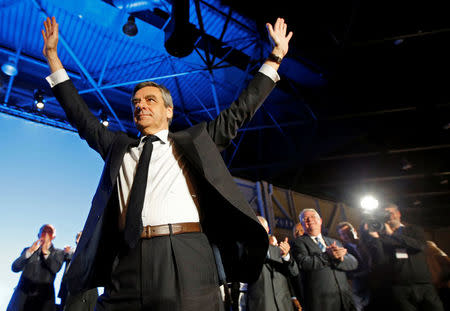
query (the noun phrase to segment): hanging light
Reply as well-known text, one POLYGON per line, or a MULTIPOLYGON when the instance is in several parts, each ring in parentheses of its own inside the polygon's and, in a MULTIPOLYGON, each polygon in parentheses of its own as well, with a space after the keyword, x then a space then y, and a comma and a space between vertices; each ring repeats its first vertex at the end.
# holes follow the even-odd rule
POLYGON ((109 119, 107 113, 103 110, 102 109, 100 116, 100 122, 106 127, 110 126, 109 125, 109 119))
POLYGON ((135 36, 138 32, 137 25, 136 27, 135 19, 133 16, 129 16, 128 19, 127 23, 123 25, 122 31, 127 35, 131 37, 135 36))
POLYGON ((34 96, 33 94, 34 99, 35 107, 40 111, 44 109, 45 105, 44 103, 45 103, 44 95, 42 91, 38 89, 35 89, 34 92, 34 96))
POLYGON ((2 70, 6 75, 11 76, 16 76, 18 73, 17 62, 15 57, 11 56, 9 58, 8 56, 8 61, 4 63, 1 67, 2 70))

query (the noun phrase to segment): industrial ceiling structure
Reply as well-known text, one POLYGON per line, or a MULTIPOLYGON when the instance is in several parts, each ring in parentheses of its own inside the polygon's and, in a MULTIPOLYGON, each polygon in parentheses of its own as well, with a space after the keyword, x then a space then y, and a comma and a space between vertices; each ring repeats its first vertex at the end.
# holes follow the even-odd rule
POLYGON ((151 80, 164 84, 172 93, 176 107, 172 130, 182 129, 199 122, 211 120, 237 97, 270 52, 265 23, 274 22, 277 16, 283 16, 294 34, 290 50, 279 71, 281 80, 252 121, 243 128, 223 156, 233 175, 252 180, 265 180, 280 187, 356 206, 361 196, 370 192, 382 202, 394 201, 407 211, 407 220, 431 227, 449 227, 448 212, 450 205, 450 74, 450 23, 443 2, 434 1, 418 4, 403 0, 368 3, 361 1, 320 1, 148 0, 0 0, 0 112, 70 131, 76 131, 67 122, 64 113, 54 98, 45 79, 49 72, 41 51, 43 46, 40 30, 46 16, 55 16, 60 26, 59 54, 71 78, 93 112, 101 119, 108 119, 110 128, 135 134, 130 105, 130 93, 135 83, 151 80), (45 107, 38 109, 34 103, 43 99, 45 107))

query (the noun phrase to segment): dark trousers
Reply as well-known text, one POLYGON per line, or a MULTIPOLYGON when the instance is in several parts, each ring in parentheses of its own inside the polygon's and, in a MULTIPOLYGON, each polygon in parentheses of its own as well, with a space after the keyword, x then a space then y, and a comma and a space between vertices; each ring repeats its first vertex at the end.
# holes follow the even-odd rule
POLYGON ((372 311, 377 311, 381 310, 386 311, 445 311, 433 284, 415 284, 413 285, 396 285, 374 292, 369 305, 369 306, 363 310, 372 311))
POLYGON ((141 239, 136 247, 131 249, 123 244, 115 261, 111 278, 111 285, 105 288, 104 294, 98 298, 96 311, 132 311, 137 310, 156 311, 168 310, 173 311, 223 310, 223 304, 220 294, 216 266, 211 247, 204 233, 186 233, 147 239, 141 239))
POLYGON ((393 293, 394 305, 397 307, 396 310, 403 311, 414 311, 418 310, 431 311, 444 311, 443 306, 435 289, 432 284, 419 284, 421 285, 401 286, 393 286, 393 293))

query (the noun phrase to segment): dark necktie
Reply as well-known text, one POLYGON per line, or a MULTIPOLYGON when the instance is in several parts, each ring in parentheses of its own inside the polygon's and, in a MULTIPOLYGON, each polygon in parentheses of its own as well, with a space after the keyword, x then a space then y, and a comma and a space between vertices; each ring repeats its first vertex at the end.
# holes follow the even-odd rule
POLYGON ((126 214, 126 221, 124 237, 128 245, 133 249, 136 245, 143 229, 142 219, 141 215, 145 196, 150 160, 153 148, 152 142, 158 140, 158 137, 151 135, 143 138, 144 146, 137 167, 130 194, 130 196, 126 214))

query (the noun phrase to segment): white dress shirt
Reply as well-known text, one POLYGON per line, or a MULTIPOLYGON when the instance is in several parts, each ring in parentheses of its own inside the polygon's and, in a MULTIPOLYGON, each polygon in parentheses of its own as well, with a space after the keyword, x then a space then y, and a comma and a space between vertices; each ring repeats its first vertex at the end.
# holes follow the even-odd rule
MULTIPOLYGON (((153 150, 150 161, 147 184, 142 213, 142 221, 144 226, 186 222, 199 222, 198 200, 193 181, 191 177, 183 155, 177 151, 173 143, 168 137, 168 130, 164 130, 155 134, 160 140, 153 142, 153 150)), ((130 193, 138 162, 143 149, 142 137, 139 145, 128 150, 125 154, 117 178, 120 212, 119 227, 123 230, 125 226, 126 210, 130 193)), ((52 87, 69 79, 65 69, 60 69, 45 78, 52 87)), ((263 64, 259 71, 275 82, 280 80, 278 72, 269 65, 263 64)))

